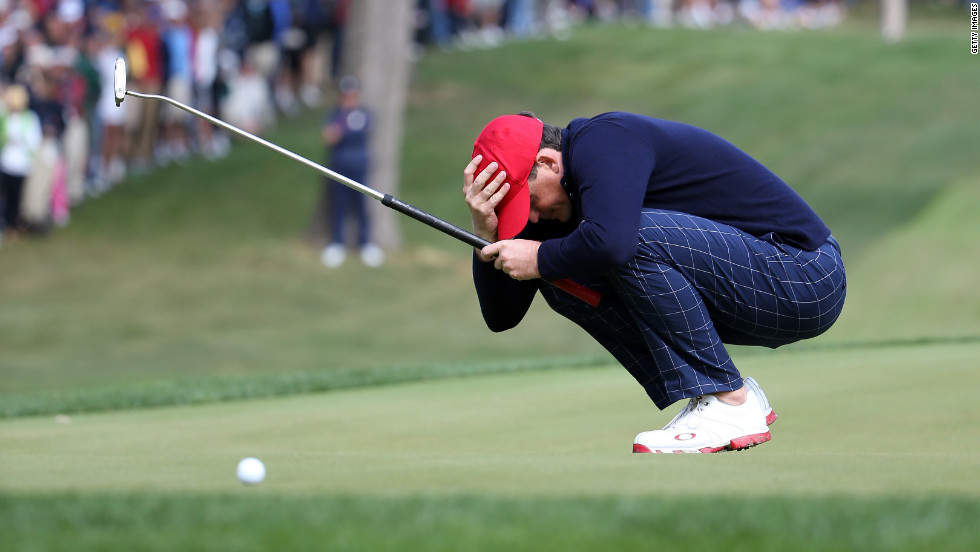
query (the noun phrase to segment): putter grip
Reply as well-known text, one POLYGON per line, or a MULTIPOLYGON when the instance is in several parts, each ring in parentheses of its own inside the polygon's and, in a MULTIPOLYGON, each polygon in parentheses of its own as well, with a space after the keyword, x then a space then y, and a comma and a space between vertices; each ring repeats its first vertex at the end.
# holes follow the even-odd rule
POLYGON ((474 247, 481 248, 490 244, 487 241, 454 225, 400 200, 389 194, 385 194, 381 201, 382 204, 438 230, 474 247))
MULTIPOLYGON (((383 205, 408 216, 442 232, 476 248, 482 248, 490 244, 490 242, 398 199, 390 194, 385 194, 381 201, 383 205)), ((578 298, 594 307, 598 306, 602 296, 601 294, 581 284, 569 279, 561 279, 548 282, 556 287, 578 298)))

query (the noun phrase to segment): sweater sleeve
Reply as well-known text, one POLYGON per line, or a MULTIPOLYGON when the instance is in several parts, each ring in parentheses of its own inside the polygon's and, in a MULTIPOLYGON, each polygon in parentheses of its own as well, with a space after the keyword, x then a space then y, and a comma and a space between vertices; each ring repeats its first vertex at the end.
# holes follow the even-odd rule
POLYGON ((494 267, 493 262, 482 262, 474 251, 473 258, 473 278, 483 318, 489 329, 495 332, 501 332, 517 326, 529 310, 538 287, 537 280, 517 281, 494 267))
POLYGON ((582 132, 568 152, 565 178, 577 182, 581 215, 581 220, 574 232, 563 238, 543 241, 538 253, 539 272, 547 279, 585 277, 598 275, 623 265, 636 253, 639 220, 648 182, 655 165, 655 153, 651 146, 629 129, 613 122, 601 122, 582 132))

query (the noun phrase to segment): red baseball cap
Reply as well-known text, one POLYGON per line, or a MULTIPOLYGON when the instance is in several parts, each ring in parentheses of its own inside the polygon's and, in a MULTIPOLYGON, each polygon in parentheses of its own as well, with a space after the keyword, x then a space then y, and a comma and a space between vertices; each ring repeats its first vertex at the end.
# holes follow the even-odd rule
POLYGON ((495 209, 498 220, 498 240, 511 239, 527 225, 530 208, 530 200, 527 180, 532 169, 539 149, 543 130, 542 120, 522 115, 505 115, 496 118, 486 125, 477 138, 473 150, 473 157, 482 154, 483 158, 477 170, 477 174, 486 168, 491 162, 496 161, 500 170, 506 173, 506 182, 511 185, 507 194, 495 209))

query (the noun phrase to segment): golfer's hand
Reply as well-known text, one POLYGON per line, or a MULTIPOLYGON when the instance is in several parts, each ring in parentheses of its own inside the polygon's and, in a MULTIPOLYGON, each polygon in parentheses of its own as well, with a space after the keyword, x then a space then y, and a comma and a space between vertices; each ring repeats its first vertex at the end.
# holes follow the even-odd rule
POLYGON ((482 248, 481 255, 489 259, 495 257, 494 266, 515 280, 526 280, 540 278, 540 274, 538 270, 537 255, 541 243, 536 241, 516 239, 500 241, 482 248))
MULTIPOLYGON (((504 181, 507 175, 502 171, 498 171, 498 166, 496 162, 491 163, 477 175, 476 171, 482 159, 482 155, 476 155, 464 169, 464 180, 463 191, 466 202, 470 210, 474 234, 488 241, 493 242, 497 241, 497 233, 498 221, 494 209, 505 196, 510 186, 504 181)), ((491 260, 481 255, 483 261, 491 260)))

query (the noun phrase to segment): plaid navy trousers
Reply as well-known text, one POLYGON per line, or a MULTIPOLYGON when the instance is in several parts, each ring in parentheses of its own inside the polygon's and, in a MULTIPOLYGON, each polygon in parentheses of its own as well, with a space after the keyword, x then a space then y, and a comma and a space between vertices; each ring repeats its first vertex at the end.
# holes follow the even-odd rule
POLYGON ((641 214, 637 254, 624 266, 602 276, 581 282, 604 294, 597 309, 549 285, 540 289, 551 308, 582 327, 613 355, 643 387, 660 410, 681 399, 740 388, 743 380, 723 344, 776 347, 820 335, 838 319, 845 299, 846 279, 839 248, 834 238, 812 252, 759 239, 733 227, 683 213, 645 208, 641 214))

